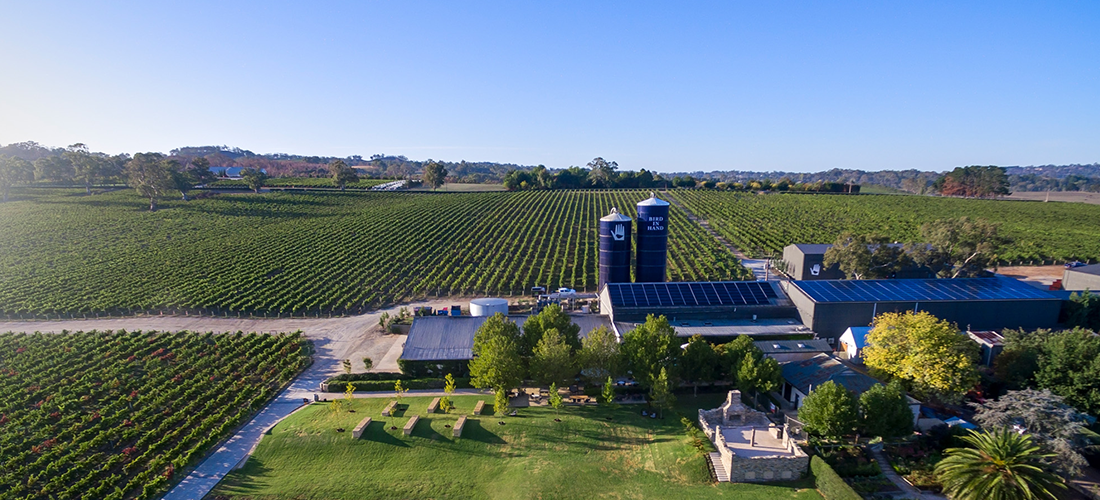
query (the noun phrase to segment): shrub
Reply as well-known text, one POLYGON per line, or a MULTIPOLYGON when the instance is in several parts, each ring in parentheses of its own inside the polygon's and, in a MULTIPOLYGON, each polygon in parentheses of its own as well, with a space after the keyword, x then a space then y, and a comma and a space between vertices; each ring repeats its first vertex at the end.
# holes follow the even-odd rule
POLYGON ((812 456, 810 462, 810 469, 815 481, 815 486, 826 500, 862 500, 862 497, 858 494, 819 456, 812 456))
MULTIPOLYGON (((339 382, 331 383, 329 387, 329 391, 341 391, 345 390, 347 384, 353 385, 356 392, 393 391, 394 385, 399 379, 392 379, 390 380, 366 380, 346 382, 339 382)), ((445 378, 423 378, 421 379, 400 379, 404 388, 413 390, 444 389, 446 384, 445 378)), ((469 377, 455 378, 456 388, 471 388, 469 377)))

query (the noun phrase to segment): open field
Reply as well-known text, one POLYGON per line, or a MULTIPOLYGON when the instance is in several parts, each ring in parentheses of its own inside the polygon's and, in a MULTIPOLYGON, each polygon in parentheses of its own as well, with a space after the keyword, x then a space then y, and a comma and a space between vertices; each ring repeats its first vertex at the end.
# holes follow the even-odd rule
MULTIPOLYGON (((1100 193, 1066 191, 1064 192, 1049 192, 1049 200, 1052 202, 1077 202, 1089 204, 1100 204, 1100 193)), ((1012 200, 1044 201, 1048 199, 1048 192, 1016 192, 1006 198, 1012 200)))
POLYGON ((265 405, 279 387, 290 381, 307 363, 300 334, 289 335, 89 332, 70 334, 0 334, 0 499, 93 498, 97 499, 152 498, 184 467, 194 464, 213 444, 218 443, 255 411, 265 405))
MULTIPOLYGON (((522 294, 535 284, 595 291, 597 267, 597 220, 616 205, 632 216, 635 203, 649 196, 641 191, 441 194, 359 192, 226 194, 190 201, 166 200, 157 212, 147 212, 147 203, 129 189, 85 197, 80 190, 30 189, 17 192, 14 200, 0 205, 0 310, 2 316, 74 314, 76 318, 104 311, 126 314, 152 310, 190 311, 213 315, 356 313, 390 304, 439 295, 522 294)), ((671 215, 669 278, 676 281, 734 279, 750 275, 734 256, 676 210, 671 215)))
POLYGON ((965 216, 985 219, 1001 225, 1003 233, 1015 241, 1000 256, 1002 260, 1012 262, 1051 259, 1060 261, 1078 259, 1100 259, 1100 207, 1094 205, 891 195, 765 195, 678 190, 671 193, 731 243, 748 254, 756 256, 769 253, 779 253, 783 246, 793 243, 832 243, 841 231, 877 232, 897 241, 909 241, 919 238, 919 226, 926 221, 965 216))
MULTIPOLYGON (((314 404, 281 422, 260 444, 244 468, 230 474, 214 492, 215 498, 251 499, 470 498, 527 499, 650 498, 819 499, 810 479, 784 485, 710 484, 704 457, 690 445, 676 412, 667 412, 663 421, 640 417, 641 406, 629 405, 614 409, 591 407, 566 407, 559 414, 548 408, 521 408, 519 417, 503 417, 503 427, 494 416, 471 416, 461 438, 452 438, 451 428, 460 413, 470 413, 477 400, 486 400, 491 407, 492 395, 456 397, 457 411, 448 415, 424 413, 431 398, 403 398, 408 408, 391 420, 379 415, 388 399, 356 399, 351 405, 357 412, 333 414, 326 403, 314 404), (353 439, 351 431, 365 415, 375 419, 360 440, 353 439), (422 417, 411 437, 404 436, 401 429, 410 416, 418 412, 422 417)), ((721 394, 682 398, 681 413, 695 416, 697 407, 719 405, 721 394)))

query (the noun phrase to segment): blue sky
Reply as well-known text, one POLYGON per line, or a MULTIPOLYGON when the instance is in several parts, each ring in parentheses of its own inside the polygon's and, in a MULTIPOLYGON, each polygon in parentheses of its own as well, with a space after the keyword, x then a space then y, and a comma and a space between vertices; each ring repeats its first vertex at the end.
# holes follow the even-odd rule
POLYGON ((402 154, 414 159, 475 160, 568 167, 602 156, 625 168, 663 171, 758 170, 813 171, 834 168, 943 170, 967 164, 1027 165, 1100 162, 1100 2, 436 2, 202 2, 64 3, 4 2, 0 45, 0 144, 31 140, 58 147, 78 141, 105 152, 167 151, 178 146, 224 144, 257 151, 323 155, 402 154))

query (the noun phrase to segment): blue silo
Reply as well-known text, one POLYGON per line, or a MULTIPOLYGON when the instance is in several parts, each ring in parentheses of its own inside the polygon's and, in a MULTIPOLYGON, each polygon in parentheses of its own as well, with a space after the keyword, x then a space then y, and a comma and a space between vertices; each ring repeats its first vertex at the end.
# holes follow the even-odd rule
POLYGON ((631 245, 632 219, 612 208, 610 214, 601 218, 599 225, 599 266, 598 287, 608 283, 619 283, 630 282, 631 245))
POLYGON ((635 282, 666 282, 669 210, 669 202, 658 199, 651 192, 651 197, 637 204, 638 220, 636 238, 635 282))

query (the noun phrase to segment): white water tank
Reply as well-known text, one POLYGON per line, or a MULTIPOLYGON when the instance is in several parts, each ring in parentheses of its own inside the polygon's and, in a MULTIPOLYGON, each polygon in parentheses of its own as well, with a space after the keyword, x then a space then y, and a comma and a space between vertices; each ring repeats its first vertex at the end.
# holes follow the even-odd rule
POLYGON ((470 309, 471 315, 475 317, 486 316, 491 316, 497 313, 508 314, 508 300, 500 298, 481 298, 470 301, 470 309))

